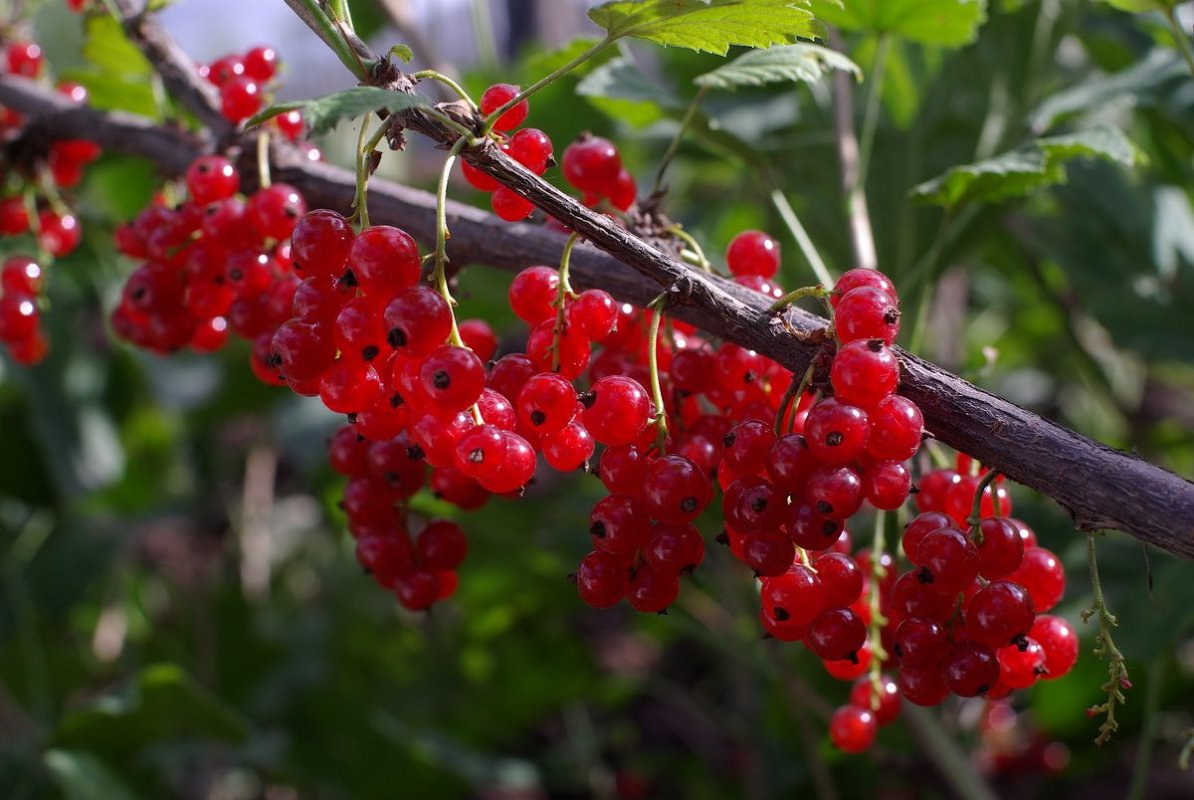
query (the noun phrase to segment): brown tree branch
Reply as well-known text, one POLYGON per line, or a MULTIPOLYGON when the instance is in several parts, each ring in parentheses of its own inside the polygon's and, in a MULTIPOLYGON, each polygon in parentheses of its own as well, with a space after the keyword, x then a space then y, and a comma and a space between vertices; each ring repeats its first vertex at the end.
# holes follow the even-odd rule
MULTIPOLYGON (((1194 558, 1194 483, 1133 456, 1111 449, 1040 417, 908 353, 900 352, 902 370, 901 392, 922 407, 928 429, 941 441, 976 457, 1013 480, 1048 495, 1068 509, 1081 529, 1117 528, 1169 552, 1194 558)), ((466 150, 467 159, 596 242, 602 250, 582 245, 573 252, 571 273, 576 286, 605 288, 620 300, 643 306, 664 287, 676 292, 668 312, 715 335, 762 352, 800 375, 817 350, 813 339, 827 321, 795 308, 773 316, 765 297, 725 280, 688 269, 607 219, 586 209, 483 144, 466 150)), ((23 79, 0 77, 0 103, 28 115, 40 136, 75 139, 82 131, 114 150, 148 156, 167 172, 177 174, 211 142, 180 132, 156 127, 132 117, 72 106, 60 97, 23 79)), ((558 262, 566 238, 535 224, 504 224, 488 213, 466 205, 449 203, 450 255, 458 264, 477 262, 513 270, 536 264, 558 262)), ((296 151, 278 148, 274 176, 303 190, 311 205, 348 209, 356 180, 350 172, 328 165, 305 162, 296 151)), ((431 194, 375 179, 370 185, 370 210, 375 221, 400 225, 423 242, 435 241, 435 199, 431 194)), ((424 119, 414 121, 420 130, 437 123, 424 119)), ((437 138, 448 140, 452 132, 436 131, 437 138)))

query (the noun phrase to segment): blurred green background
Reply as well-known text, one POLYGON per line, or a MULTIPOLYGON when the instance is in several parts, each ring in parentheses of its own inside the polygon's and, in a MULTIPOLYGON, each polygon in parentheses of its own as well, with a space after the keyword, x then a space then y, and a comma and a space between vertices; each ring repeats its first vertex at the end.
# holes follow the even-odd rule
MULTIPOLYGON (((522 502, 492 501, 482 512, 462 515, 426 496, 415 500, 416 512, 460 516, 472 543, 457 595, 428 615, 408 615, 359 571, 336 504, 343 483, 324 463, 324 444, 338 421, 316 404, 255 383, 243 342, 214 357, 153 358, 116 341, 104 327, 130 265, 114 255, 110 231, 146 203, 158 185, 152 166, 110 154, 94 166, 73 198, 88 232, 81 250, 53 266, 49 279, 51 357, 33 370, 0 365, 0 795, 13 798, 747 798, 814 797, 942 798, 959 796, 949 765, 978 773, 1000 797, 1173 798, 1194 796, 1194 780, 1176 762, 1194 727, 1194 584, 1190 565, 1116 533, 1098 540, 1103 581, 1133 679, 1119 733, 1102 749, 1083 710, 1100 701, 1107 668, 1090 654, 1092 629, 1078 618, 1090 602, 1085 540, 1052 502, 1014 488, 1016 510, 1071 570, 1063 612, 1085 637, 1077 670, 1015 699, 1016 716, 980 731, 981 701, 958 703, 885 729, 870 755, 847 758, 828 747, 825 719, 847 694, 802 647, 761 640, 751 576, 717 545, 715 513, 702 520, 711 554, 667 617, 585 609, 565 578, 587 549, 587 514, 601 487, 594 477, 550 475, 522 502), (1054 742, 1054 769, 1010 768, 996 756, 1054 742)), ((928 358, 1078 431, 1189 476, 1194 470, 1194 85, 1161 14, 1129 15, 1100 2, 995 0, 974 44, 947 47, 915 33, 847 29, 843 46, 872 79, 883 52, 881 96, 869 104, 873 79, 854 89, 860 126, 872 106, 876 133, 867 190, 883 269, 895 279, 928 358), (950 211, 909 201, 908 189, 953 167, 1098 124, 1121 129, 1141 153, 1139 165, 1072 160, 1066 183, 950 211)), ((783 190, 834 272, 851 267, 827 82, 710 93, 669 174, 665 209, 716 256, 736 231, 759 226, 784 240, 783 283, 790 289, 815 280, 768 197, 783 190)), ((644 188, 696 90, 691 79, 723 63, 717 57, 632 45, 595 71, 563 80, 534 99, 530 121, 562 147, 583 129, 614 136, 644 188)), ((496 39, 460 75, 474 93, 497 80, 528 83, 563 61, 531 21, 513 45, 496 39)), ((57 70, 89 71, 80 20, 49 0, 36 8, 36 31, 57 70)), ((477 266, 461 276, 462 314, 488 317, 503 334, 519 333, 504 301, 508 275, 477 266)), ((388 174, 425 185, 441 156, 420 146, 387 159, 388 174)), ((359 32, 384 46, 403 39, 379 5, 353 2, 359 32)), ((972 2, 922 3, 968 30, 972 2)), ((322 144, 334 160, 344 153, 347 126, 322 144)), ((274 40, 284 59, 310 44, 274 40)), ((291 93, 307 68, 290 61, 291 93)), ((3 253, 22 252, 29 242, 6 239, 3 253)), ((452 196, 486 202, 461 183, 452 196)))

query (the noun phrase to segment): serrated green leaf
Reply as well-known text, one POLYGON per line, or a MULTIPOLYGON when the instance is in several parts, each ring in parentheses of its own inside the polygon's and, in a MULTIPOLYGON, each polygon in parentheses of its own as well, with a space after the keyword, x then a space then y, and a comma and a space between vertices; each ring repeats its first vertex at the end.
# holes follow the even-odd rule
POLYGON ((823 28, 807 8, 811 0, 615 0, 589 10, 589 19, 607 31, 609 39, 629 37, 647 40, 663 46, 672 46, 724 55, 732 45, 762 48, 793 43, 798 38, 814 39, 823 35, 823 28))
POLYGON ((922 201, 952 207, 970 203, 989 203, 1027 194, 1045 187, 1065 182, 1067 177, 1065 161, 1079 158, 1099 158, 1131 166, 1141 158, 1135 147, 1120 130, 1104 126, 1062 136, 1036 140, 1020 148, 980 162, 953 167, 941 176, 914 187, 909 194, 922 201))
POLYGON ((110 16, 89 16, 85 23, 85 39, 82 52, 84 59, 94 65, 99 72, 114 76, 128 77, 133 76, 149 76, 152 72, 151 66, 139 49, 129 41, 120 24, 110 16))
MULTIPOLYGON (((572 62, 600 43, 601 39, 594 37, 576 37, 558 49, 533 54, 525 63, 525 72, 530 75, 547 75, 572 62)), ((614 50, 608 49, 574 67, 570 75, 580 77, 609 60, 614 50)))
POLYGON ((252 128, 279 114, 293 110, 301 110, 311 136, 317 136, 330 130, 340 121, 384 109, 392 113, 419 107, 429 107, 429 101, 418 95, 399 93, 375 87, 356 87, 314 99, 275 104, 253 116, 246 124, 246 128, 252 128))
POLYGON ((653 82, 633 62, 623 58, 616 58, 595 69, 577 85, 576 92, 583 96, 608 98, 638 102, 646 102, 665 108, 683 108, 686 104, 665 88, 653 82))
POLYGON ((697 85, 716 89, 733 90, 745 86, 756 86, 780 82, 817 82, 834 69, 852 72, 858 80, 862 79, 862 69, 846 56, 828 48, 807 42, 763 50, 753 50, 714 70, 699 76, 694 81, 697 85))
POLYGON ((104 761, 89 753, 65 750, 49 750, 43 756, 43 763, 47 772, 67 800, 135 800, 136 795, 113 771, 104 761))
POLYGON ((892 35, 923 44, 956 47, 973 41, 979 27, 986 19, 986 0, 849 0, 843 6, 832 0, 812 0, 812 7, 819 19, 842 29, 892 35))

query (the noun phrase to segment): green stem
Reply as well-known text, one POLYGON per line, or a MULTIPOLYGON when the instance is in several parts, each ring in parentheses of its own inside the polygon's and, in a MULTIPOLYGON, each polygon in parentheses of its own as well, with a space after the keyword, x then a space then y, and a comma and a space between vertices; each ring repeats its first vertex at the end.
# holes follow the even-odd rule
POLYGON ((470 7, 470 14, 476 46, 481 64, 485 67, 491 69, 498 65, 498 55, 493 36, 494 29, 491 16, 489 12, 488 0, 472 0, 470 7))
POLYGON ((522 91, 514 98, 490 114, 485 120, 484 132, 488 134, 496 121, 505 113, 516 105, 569 73, 577 67, 596 56, 615 43, 616 39, 607 37, 589 48, 574 59, 533 84, 528 88, 522 91))
POLYGON ((835 282, 832 275, 821 258, 807 232, 784 194, 778 190, 771 192, 771 201, 787 227, 810 266, 817 280, 826 287, 832 286, 835 282))
POLYGON ((461 85, 451 78, 433 69, 427 69, 415 73, 413 77, 417 79, 428 79, 435 80, 447 86, 461 99, 465 100, 473 111, 477 112, 477 106, 471 97, 461 85))
POLYGON ((882 33, 879 37, 876 51, 871 83, 860 138, 859 163, 857 181, 860 188, 864 188, 866 184, 877 127, 887 63, 892 43, 891 33, 882 33))
POLYGON ((803 287, 788 293, 774 302, 769 308, 769 312, 773 314, 785 309, 793 303, 801 299, 808 297, 812 297, 823 298, 827 296, 828 292, 824 285, 818 285, 803 287))
POLYGON ((370 76, 368 70, 355 50, 350 46, 336 20, 330 18, 319 0, 284 0, 290 7, 319 37, 336 55, 339 59, 359 80, 367 82, 370 76))
POLYGON ((799 383, 792 382, 781 402, 781 408, 777 411, 776 428, 776 436, 782 436, 791 431, 794 426, 795 417, 798 412, 799 399, 809 387, 814 373, 814 365, 810 363, 799 383))
MULTIPOLYGON (((982 498, 987 489, 1000 477, 1001 473, 995 470, 990 470, 982 478, 977 485, 972 504, 971 513, 967 520, 970 527, 970 534, 975 545, 982 545, 983 537, 981 529, 981 504, 982 498)), ((998 503, 995 503, 996 515, 998 515, 998 503)))
POLYGON ((665 442, 669 433, 666 410, 662 393, 658 364, 658 336, 664 308, 670 295, 665 291, 652 300, 648 307, 653 313, 648 336, 648 363, 651 381, 652 395, 656 410, 655 420, 657 427, 657 449, 661 455, 664 451, 665 442))
POLYGON ((456 322, 454 309, 456 304, 449 287, 446 272, 446 265, 449 260, 446 253, 446 244, 450 234, 447 226, 446 215, 447 192, 451 172, 457 157, 467 142, 463 137, 452 146, 442 168, 437 191, 435 264, 432 279, 438 291, 448 304, 451 312, 451 328, 449 340, 452 345, 459 347, 465 347, 456 322))
POLYGON ((914 268, 914 272, 919 273, 924 283, 920 294, 917 312, 909 342, 908 351, 917 354, 921 348, 927 320, 932 283, 928 278, 935 269, 943 251, 948 231, 954 217, 954 206, 948 206, 945 210, 936 234, 928 252, 921 264, 914 268))
POLYGON ((557 313, 553 332, 552 355, 551 367, 553 372, 558 372, 560 361, 560 340, 566 326, 566 307, 567 299, 574 296, 569 279, 570 259, 573 248, 582 237, 579 233, 573 232, 567 241, 563 250, 558 271, 558 291, 556 303, 557 313))
POLYGON ((1094 534, 1087 535, 1088 549, 1088 563, 1093 597, 1092 606, 1081 614, 1086 622, 1093 616, 1098 616, 1099 632, 1095 638, 1096 647, 1092 652, 1101 659, 1107 658, 1109 680, 1101 688, 1109 695, 1106 702, 1088 709, 1088 715, 1094 716, 1101 713, 1107 715, 1094 742, 1099 745, 1106 743, 1118 728, 1118 722, 1115 718, 1115 707, 1125 702, 1124 689, 1131 686, 1123 654, 1113 642, 1111 629, 1118 626, 1117 618, 1109 611, 1103 593, 1098 569, 1094 534))
POLYGON ((1186 33, 1182 27, 1177 15, 1176 4, 1168 6, 1166 12, 1167 19, 1178 48, 1181 52, 1192 74, 1194 74, 1194 47, 1186 33))
POLYGON ((1149 667, 1147 679, 1148 683, 1145 698, 1144 721, 1132 774, 1132 780, 1126 800, 1144 800, 1148 787, 1157 728, 1162 684, 1164 679, 1166 660, 1162 657, 1154 660, 1149 667))
POLYGON ((982 779, 969 758, 961 749, 955 736, 944 730, 932 711, 905 702, 900 714, 918 741, 920 751, 934 766, 951 791, 952 796, 965 800, 998 800, 998 796, 982 779))
POLYGON ((708 86, 702 86, 688 106, 679 124, 679 128, 664 154, 657 172, 650 195, 657 195, 661 190, 667 169, 678 151, 688 128, 708 90, 708 86))
POLYGON ((373 151, 368 145, 366 137, 371 116, 367 114, 362 116, 358 139, 356 159, 356 185, 353 203, 362 231, 371 226, 367 208, 367 195, 369 175, 369 153, 373 151))
POLYGON ((269 137, 267 132, 263 129, 258 132, 257 141, 257 163, 259 184, 261 189, 269 188, 271 184, 271 179, 269 157, 269 137))
POLYGON ((875 527, 870 555, 872 570, 869 601, 871 614, 871 619, 868 634, 872 655, 870 670, 870 679, 872 688, 871 703, 872 710, 878 710, 883 690, 882 675, 883 664, 889 656, 882 644, 882 632, 888 621, 882 612, 880 587, 887 575, 887 570, 882 562, 886 547, 885 536, 886 513, 881 510, 876 513, 875 527))
POLYGON ((682 225, 676 224, 667 229, 667 232, 682 240, 693 252, 696 256, 697 260, 697 265, 705 272, 709 274, 714 274, 714 270, 698 241, 690 234, 683 230, 682 225))

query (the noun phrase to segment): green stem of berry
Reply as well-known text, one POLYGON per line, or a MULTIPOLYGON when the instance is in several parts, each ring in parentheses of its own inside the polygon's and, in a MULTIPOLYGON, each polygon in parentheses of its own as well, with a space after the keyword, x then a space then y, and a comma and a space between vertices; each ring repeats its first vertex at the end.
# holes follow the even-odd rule
POLYGON ((815 285, 800 288, 789 293, 777 300, 770 306, 769 311, 774 314, 781 311, 800 299, 810 297, 825 298, 829 293, 823 285, 815 285))
POLYGON ((451 78, 433 69, 426 69, 415 73, 413 77, 417 79, 430 79, 442 83, 452 90, 459 98, 466 101, 475 113, 478 107, 471 97, 461 85, 451 78))
POLYGON ((782 436, 793 431, 799 406, 799 400, 811 384, 814 372, 814 366, 810 363, 799 383, 792 382, 789 387, 781 403, 781 408, 777 415, 777 425, 776 436, 782 436))
POLYGON ((1108 694, 1107 702, 1087 709, 1088 717, 1102 714, 1106 717, 1100 727, 1095 743, 1099 745, 1105 744, 1119 727, 1115 715, 1116 706, 1125 703, 1124 690, 1131 686, 1124 656, 1112 639, 1111 629, 1118 626, 1117 618, 1108 609, 1103 593, 1097 563, 1095 539, 1092 533, 1087 535, 1088 562, 1093 596, 1092 606, 1081 614, 1085 622, 1094 616, 1098 616, 1099 632, 1095 638, 1094 656, 1108 661, 1108 681, 1100 687, 1108 694))
POLYGON ((567 241, 563 250, 558 270, 558 291, 556 303, 556 321, 553 329, 552 360, 551 364, 553 372, 557 372, 559 368, 560 356, 560 340, 565 330, 566 324, 566 305, 568 298, 576 297, 569 282, 570 259, 572 251, 577 242, 582 238, 580 234, 573 232, 567 241))
POLYGON ((654 421, 657 427, 656 449, 662 454, 664 450, 665 442, 669 433, 666 410, 661 385, 658 362, 658 336, 664 308, 669 298, 669 292, 663 292, 650 302, 648 309, 653 313, 648 335, 648 365, 650 373, 652 396, 656 411, 654 421))
MULTIPOLYGON (((970 527, 970 537, 976 546, 983 543, 983 535, 981 529, 981 501, 986 491, 1002 474, 995 470, 991 470, 978 482, 972 504, 971 513, 966 520, 970 527)), ((998 514, 998 506, 996 502, 996 514, 998 514)))
POLYGON ((329 16, 324 3, 319 0, 284 0, 287 4, 324 42, 356 78, 367 83, 370 77, 369 66, 362 60, 351 46, 344 34, 342 21, 329 16))
POLYGON ((437 290, 448 304, 451 314, 451 328, 449 340, 452 345, 459 347, 465 346, 459 332, 454 311, 456 303, 451 293, 446 273, 446 265, 449 260, 446 253, 446 244, 450 234, 447 226, 446 215, 447 191, 452 168, 460 152, 467 143, 468 139, 460 138, 451 148, 442 168, 437 191, 436 224, 436 244, 433 279, 437 290))
POLYGON ((667 169, 674 158, 701 103, 708 91, 709 86, 702 86, 688 106, 683 117, 679 123, 679 127, 662 158, 649 196, 658 195, 662 190, 667 169))
POLYGON ((889 656, 882 644, 882 632, 889 620, 882 614, 881 593, 881 584, 887 575, 887 569, 882 563, 886 547, 886 512, 879 510, 876 515, 875 526, 870 556, 871 566, 870 594, 868 599, 871 615, 868 636, 872 654, 870 669, 870 679, 872 687, 871 704, 872 710, 878 710, 883 689, 882 676, 882 666, 889 656))
POLYGON ((367 206, 367 200, 368 182, 370 174, 369 155, 373 150, 368 145, 367 136, 371 115, 362 115, 358 138, 356 158, 356 183, 353 204, 362 231, 371 226, 367 206))
POLYGON ((785 195, 780 190, 776 190, 771 193, 771 201, 808 262, 817 280, 824 286, 832 286, 835 282, 834 278, 822 259, 808 234, 785 195))
POLYGON ((40 220, 37 210, 36 194, 33 188, 29 187, 25 190, 23 198, 26 211, 29 221, 30 232, 33 236, 36 243, 38 261, 43 267, 51 264, 54 260, 53 256, 46 250, 42 243, 40 220))
POLYGON ((1194 46, 1192 46, 1190 38, 1182 27, 1177 15, 1177 4, 1173 3, 1166 10, 1166 17, 1176 43, 1193 75, 1194 73, 1194 46))
POLYGON ((873 67, 871 71, 871 82, 860 136, 858 176, 857 181, 860 188, 865 187, 872 156, 879 115, 883 87, 887 64, 893 39, 890 33, 882 33, 878 38, 873 67))
POLYGON ((501 116, 518 104, 566 75, 582 64, 593 58, 614 44, 618 39, 607 37, 589 48, 569 62, 533 84, 490 114, 485 119, 483 132, 487 135, 501 116))
POLYGON ((709 274, 713 274, 714 270, 698 241, 690 234, 683 230, 682 226, 677 224, 667 229, 667 232, 682 240, 695 255, 697 264, 701 270, 709 274))

